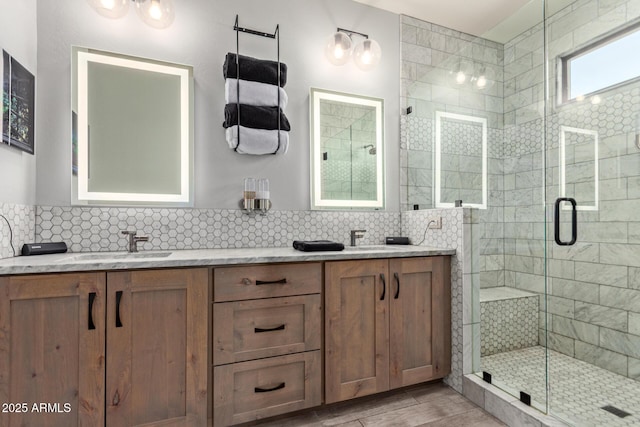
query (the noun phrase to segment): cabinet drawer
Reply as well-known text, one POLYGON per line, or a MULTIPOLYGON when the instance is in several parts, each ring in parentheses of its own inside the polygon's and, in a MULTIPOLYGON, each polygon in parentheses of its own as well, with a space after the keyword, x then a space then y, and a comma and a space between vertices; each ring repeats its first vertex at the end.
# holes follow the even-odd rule
POLYGON ((319 294, 301 296, 219 303, 214 304, 213 331, 213 363, 217 365, 319 349, 321 338, 321 298, 319 294))
POLYGON ((320 263, 302 263, 298 264, 279 264, 233 267, 222 267, 214 269, 214 302, 220 302, 307 294, 320 293, 322 280, 322 269, 320 263))
POLYGON ((214 426, 219 427, 232 425, 311 407, 321 405, 321 358, 320 351, 302 353, 214 367, 214 426))

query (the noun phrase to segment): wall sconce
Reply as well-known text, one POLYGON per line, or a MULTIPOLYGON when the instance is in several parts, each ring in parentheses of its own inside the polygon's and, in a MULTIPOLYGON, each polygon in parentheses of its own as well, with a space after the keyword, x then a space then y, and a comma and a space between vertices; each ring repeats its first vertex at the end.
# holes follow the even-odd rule
POLYGON ((159 29, 163 29, 169 27, 172 23, 175 17, 175 13, 172 0, 87 0, 94 10, 101 15, 108 18, 115 19, 123 18, 128 12, 130 1, 134 3, 138 16, 149 26, 159 29))
POLYGON ((328 40, 325 47, 325 55, 330 62, 335 65, 344 65, 352 55, 357 67, 364 71, 368 71, 372 69, 380 62, 381 56, 381 49, 378 43, 365 34, 350 30, 337 28, 337 31, 328 40), (364 38, 353 47, 353 38, 355 34, 364 38))

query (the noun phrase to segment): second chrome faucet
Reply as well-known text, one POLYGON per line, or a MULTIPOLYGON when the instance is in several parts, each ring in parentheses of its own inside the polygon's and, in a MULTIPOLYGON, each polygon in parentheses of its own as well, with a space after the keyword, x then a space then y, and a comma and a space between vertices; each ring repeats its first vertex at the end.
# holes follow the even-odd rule
POLYGON ((138 252, 137 243, 140 242, 145 242, 149 241, 149 237, 145 236, 137 236, 137 231, 121 231, 121 234, 128 236, 128 252, 133 253, 138 252))
POLYGON ((364 237, 364 232, 365 234, 366 230, 351 230, 350 233, 350 245, 352 246, 356 246, 356 239, 358 239, 364 237))

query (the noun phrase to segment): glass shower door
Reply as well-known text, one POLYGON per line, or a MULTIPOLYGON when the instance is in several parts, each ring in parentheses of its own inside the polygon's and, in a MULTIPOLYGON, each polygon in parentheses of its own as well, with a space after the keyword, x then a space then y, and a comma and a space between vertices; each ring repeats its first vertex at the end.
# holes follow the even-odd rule
POLYGON ((530 3, 520 12, 530 18, 522 22, 528 22, 503 43, 502 102, 503 125, 501 131, 501 149, 496 157, 490 159, 490 173, 495 173, 492 195, 501 194, 498 212, 473 211, 472 231, 473 261, 473 274, 478 276, 480 300, 480 361, 478 375, 522 401, 543 412, 547 412, 547 372, 545 311, 546 307, 546 254, 547 250, 545 204, 545 109, 544 1, 530 3))
POLYGON ((640 63, 635 52, 640 51, 640 10, 635 2, 584 0, 572 2, 548 17, 545 23, 548 72, 547 77, 546 129, 547 223, 549 231, 547 258, 548 312, 546 317, 549 372, 549 412, 572 425, 640 425, 640 267, 640 63))

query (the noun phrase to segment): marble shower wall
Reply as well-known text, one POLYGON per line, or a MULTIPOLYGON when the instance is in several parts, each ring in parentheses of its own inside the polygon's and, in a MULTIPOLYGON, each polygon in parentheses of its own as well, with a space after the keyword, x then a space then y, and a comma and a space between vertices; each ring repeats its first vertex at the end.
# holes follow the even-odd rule
MULTIPOLYGON (((601 93, 599 103, 592 103, 592 98, 559 107, 556 102, 556 60, 559 55, 568 53, 593 39, 640 17, 638 0, 579 0, 547 19, 547 31, 549 67, 549 102, 544 105, 544 26, 540 23, 501 46, 407 17, 402 17, 402 107, 412 106, 413 113, 401 117, 401 175, 403 208, 432 206, 432 158, 435 110, 450 111, 488 116, 490 125, 489 192, 489 210, 471 210, 471 277, 473 287, 509 286, 540 294, 540 337, 544 343, 544 311, 548 310, 549 346, 553 349, 629 377, 640 380, 640 237, 640 150, 635 144, 640 105, 640 83, 634 82, 601 93), (578 212, 578 243, 570 248, 553 244, 552 212, 544 207, 545 198, 552 203, 559 195, 559 143, 562 126, 598 132, 599 159, 594 159, 593 144, 574 144, 567 148, 567 196, 573 196, 584 205, 593 204, 594 194, 593 166, 599 162, 599 203, 596 210, 578 212), (480 110, 476 94, 454 88, 438 64, 448 64, 462 57, 461 48, 470 44, 478 60, 483 47, 497 51, 501 91, 485 97, 485 111, 480 110), (549 279, 545 281, 545 249, 548 258, 547 271, 549 279), (547 306, 543 297, 546 288, 548 292, 547 306), (475 101, 475 110, 467 104, 475 101)), ((570 225, 564 222, 565 233, 570 225)))
MULTIPOLYGON (((401 16, 401 108, 404 112, 401 116, 401 205, 404 211, 411 209, 416 205, 422 209, 435 207, 433 184, 433 147, 435 139, 435 112, 442 111, 486 118, 488 125, 488 208, 484 210, 474 210, 472 219, 474 244, 476 251, 473 262, 476 283, 484 287, 504 286, 503 221, 504 192, 503 179, 503 162, 504 116, 503 111, 504 47, 500 44, 406 16, 401 16), (454 71, 462 63, 470 65, 473 74, 478 75, 484 67, 494 74, 493 83, 483 90, 478 89, 470 79, 464 84, 456 84, 454 71), (406 107, 412 107, 411 114, 406 114, 406 107)), ((447 165, 458 170, 446 172, 447 185, 454 190, 472 177, 467 175, 470 169, 460 165, 467 159, 450 158, 459 164, 447 165)), ((456 147, 449 147, 449 151, 456 153, 468 153, 466 139, 460 138, 456 147)))
MULTIPOLYGON (((545 126, 543 119, 543 29, 540 24, 505 45, 505 201, 512 200, 513 206, 505 206, 505 285, 541 294, 548 289, 548 344, 552 349, 634 379, 640 379, 640 240, 640 223, 637 212, 640 207, 640 150, 634 145, 637 118, 640 113, 640 83, 632 82, 599 94, 599 102, 592 97, 567 105, 556 105, 556 67, 550 66, 550 100, 547 106, 546 129, 547 153, 543 152, 542 142, 545 126), (566 146, 566 195, 575 198, 580 206, 593 206, 595 184, 593 171, 596 161, 599 167, 599 201, 597 209, 578 211, 578 241, 574 246, 564 247, 554 244, 551 237, 545 240, 542 181, 546 179, 546 199, 552 202, 560 195, 559 145, 562 126, 597 133, 599 154, 595 160, 593 136, 580 142, 572 130, 574 143, 566 146), (549 281, 544 280, 545 243, 547 248, 549 281)), ((558 57, 578 48, 608 32, 638 19, 640 12, 637 1, 618 0, 603 2, 580 0, 547 19, 548 58, 555 63, 558 57)), ((547 236, 553 236, 553 213, 547 209, 547 236)), ((540 314, 540 337, 544 338, 544 312, 540 314)), ((565 219, 562 225, 563 236, 571 226, 565 219)))

